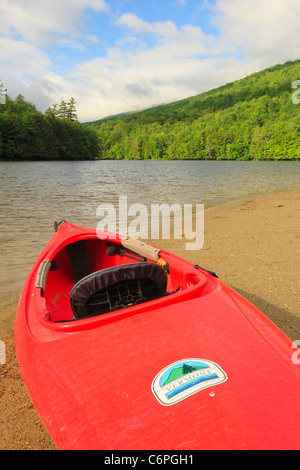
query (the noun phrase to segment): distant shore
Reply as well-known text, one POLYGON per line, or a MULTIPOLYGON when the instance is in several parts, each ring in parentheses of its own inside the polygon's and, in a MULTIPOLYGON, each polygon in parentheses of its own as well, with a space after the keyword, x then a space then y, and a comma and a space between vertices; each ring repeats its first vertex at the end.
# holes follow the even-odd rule
MULTIPOLYGON (((231 286, 254 304, 282 330, 293 341, 300 340, 300 246, 299 242, 300 222, 300 191, 285 191, 231 202, 210 208, 205 211, 205 241, 201 251, 185 251, 185 240, 161 240, 157 245, 209 270, 216 272, 220 280, 231 286)), ((40 420, 28 396, 19 371, 14 349, 13 328, 19 293, 15 293, 4 301, 0 313, 2 335, 0 339, 6 343, 6 364, 0 366, 0 450, 18 450, 25 449, 48 450, 56 448, 40 420)))

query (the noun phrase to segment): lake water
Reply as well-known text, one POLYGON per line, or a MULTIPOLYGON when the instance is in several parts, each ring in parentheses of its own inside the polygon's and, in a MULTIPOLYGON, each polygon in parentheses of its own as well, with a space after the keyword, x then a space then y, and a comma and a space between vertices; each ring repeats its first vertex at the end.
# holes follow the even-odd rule
POLYGON ((104 202, 118 205, 120 195, 127 196, 129 205, 133 203, 142 203, 148 206, 152 203, 166 204, 180 203, 214 205, 235 199, 274 191, 300 189, 300 162, 273 162, 157 161, 93 161, 91 162, 0 162, 0 203, 1 211, 0 240, 1 244, 0 281, 0 302, 12 292, 21 288, 35 259, 53 234, 53 222, 64 219, 72 223, 92 227, 96 227, 99 220, 96 215, 97 207, 104 202))

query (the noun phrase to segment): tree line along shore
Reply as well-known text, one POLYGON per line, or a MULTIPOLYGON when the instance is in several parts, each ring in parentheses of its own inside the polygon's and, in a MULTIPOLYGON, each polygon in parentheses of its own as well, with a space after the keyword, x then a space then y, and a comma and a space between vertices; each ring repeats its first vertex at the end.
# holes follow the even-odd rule
POLYGON ((300 60, 274 66, 237 81, 181 101, 141 111, 110 117, 90 123, 80 123, 77 116, 76 101, 72 96, 68 102, 61 101, 60 105, 54 104, 43 113, 37 110, 34 104, 26 101, 22 94, 13 99, 6 97, 4 104, 0 105, 0 160, 95 160, 99 159, 168 160, 300 160, 300 92, 296 86, 300 81, 300 60))

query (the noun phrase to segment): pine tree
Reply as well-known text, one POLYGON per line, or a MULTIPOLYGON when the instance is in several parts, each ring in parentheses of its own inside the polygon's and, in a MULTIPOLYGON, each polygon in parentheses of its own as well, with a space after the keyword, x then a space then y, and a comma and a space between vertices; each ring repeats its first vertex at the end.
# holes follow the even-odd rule
POLYGON ((76 111, 76 101, 72 96, 67 104, 68 109, 67 114, 68 119, 69 119, 74 122, 78 120, 78 117, 76 111))
POLYGON ((45 112, 45 115, 51 115, 55 117, 58 117, 59 112, 58 109, 58 104, 53 104, 52 106, 48 108, 45 112))
POLYGON ((59 107, 58 112, 58 117, 62 119, 64 118, 68 118, 69 117, 68 114, 69 114, 68 107, 67 103, 63 100, 62 100, 59 107))
POLYGON ((183 364, 182 371, 184 375, 188 373, 190 373, 194 371, 195 369, 195 367, 185 364, 183 364))

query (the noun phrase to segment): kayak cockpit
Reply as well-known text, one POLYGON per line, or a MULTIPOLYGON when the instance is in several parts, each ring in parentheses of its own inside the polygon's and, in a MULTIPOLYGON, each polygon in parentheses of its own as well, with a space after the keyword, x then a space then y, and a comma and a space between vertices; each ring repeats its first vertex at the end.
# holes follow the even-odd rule
MULTIPOLYGON (((62 246, 53 256, 43 260, 39 268, 36 280, 36 287, 40 288, 48 312, 47 317, 50 322, 65 322, 84 319, 114 312, 154 301, 161 302, 167 297, 174 296, 180 302, 180 296, 194 287, 204 285, 206 281, 205 276, 188 263, 182 261, 166 252, 161 251, 144 243, 128 239, 122 242, 118 239, 108 241, 92 237, 76 241, 62 246)), ((158 308, 159 304, 152 307, 158 308)))

